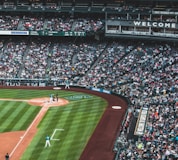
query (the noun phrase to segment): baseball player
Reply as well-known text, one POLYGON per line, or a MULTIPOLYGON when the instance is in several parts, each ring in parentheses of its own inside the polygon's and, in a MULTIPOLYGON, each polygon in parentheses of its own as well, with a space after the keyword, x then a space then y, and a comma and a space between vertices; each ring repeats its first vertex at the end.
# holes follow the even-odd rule
POLYGON ((69 87, 70 83, 69 81, 68 78, 66 78, 65 83, 65 89, 70 89, 70 85, 69 87))
POLYGON ((51 94, 50 97, 50 103, 54 102, 53 101, 53 94, 51 94))
POLYGON ((47 135, 45 139, 46 140, 45 147, 46 149, 46 147, 50 147, 51 146, 50 141, 50 136, 47 135))

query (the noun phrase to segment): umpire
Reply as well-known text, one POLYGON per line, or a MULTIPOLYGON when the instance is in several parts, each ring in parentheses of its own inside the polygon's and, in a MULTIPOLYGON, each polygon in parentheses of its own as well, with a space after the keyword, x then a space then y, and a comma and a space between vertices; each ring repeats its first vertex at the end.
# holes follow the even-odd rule
POLYGON ((9 160, 9 155, 8 152, 5 156, 5 160, 9 160))

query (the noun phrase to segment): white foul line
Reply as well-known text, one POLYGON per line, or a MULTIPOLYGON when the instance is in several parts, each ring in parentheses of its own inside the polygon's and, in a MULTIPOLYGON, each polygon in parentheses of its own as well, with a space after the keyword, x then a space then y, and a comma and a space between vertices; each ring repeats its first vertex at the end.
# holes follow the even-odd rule
POLYGON ((55 129, 51 137, 51 140, 55 140, 59 141, 61 139, 53 139, 54 136, 57 130, 64 131, 64 129, 55 129))
POLYGON ((15 151, 22 141, 29 131, 35 122, 36 120, 39 116, 44 110, 44 106, 39 113, 35 118, 28 128, 25 132, 24 134, 14 148, 10 154, 11 157, 15 151))

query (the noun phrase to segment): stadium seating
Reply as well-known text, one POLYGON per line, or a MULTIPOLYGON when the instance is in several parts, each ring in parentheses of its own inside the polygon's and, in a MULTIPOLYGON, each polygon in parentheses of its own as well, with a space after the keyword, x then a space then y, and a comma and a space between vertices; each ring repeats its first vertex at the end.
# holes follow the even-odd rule
POLYGON ((83 43, 57 43, 52 41, 47 43, 41 39, 34 41, 29 40, 17 41, 12 39, 7 42, 1 42, 1 52, 0 56, 1 72, 1 78, 21 78, 30 79, 37 78, 44 79, 49 77, 53 80, 58 80, 61 84, 67 76, 73 84, 91 86, 113 91, 112 92, 121 94, 129 98, 131 102, 131 107, 135 110, 139 109, 143 106, 149 108, 149 114, 145 134, 135 143, 128 141, 120 151, 120 159, 135 159, 151 157, 155 158, 160 157, 176 156, 176 148, 174 147, 177 142, 177 128, 178 130, 176 114, 177 80, 176 74, 178 50, 176 46, 165 43, 161 44, 157 44, 134 42, 132 41, 128 42, 118 41, 101 43, 95 42, 91 43, 87 42, 83 43), (142 147, 138 148, 138 143, 142 143, 142 147))
MULTIPOLYGON (((0 40, 0 73, 1 85, 14 85, 11 80, 16 79, 21 86, 20 79, 31 80, 50 80, 53 85, 64 85, 64 81, 67 77, 72 85, 90 86, 105 89, 124 96, 130 100, 130 107, 134 114, 143 107, 148 108, 148 117, 144 134, 135 140, 131 139, 127 139, 125 132, 128 128, 128 120, 124 125, 120 137, 117 137, 114 150, 117 154, 117 158, 123 160, 134 160, 151 159, 166 160, 172 157, 174 159, 178 157, 177 152, 178 131, 177 114, 178 109, 177 104, 177 72, 178 48, 175 43, 162 41, 163 42, 153 41, 155 42, 125 39, 122 40, 105 38, 100 42, 93 38, 80 39, 74 38, 70 39, 49 37, 13 37, 5 38, 0 40)), ((27 14, 22 16, 12 15, 0 15, 0 30, 40 31, 42 30, 55 31, 84 31, 88 33, 98 31, 104 27, 104 22, 102 18, 84 17, 76 17, 65 15, 54 14, 53 17, 46 15, 27 14)), ((132 5, 118 6, 118 8, 108 7, 99 6, 100 9, 104 9, 112 11, 116 9, 119 13, 128 12, 150 12, 150 7, 136 8, 132 5)), ((27 9, 30 7, 41 10, 46 8, 41 4, 27 4, 27 9)), ((121 16, 111 15, 110 19, 135 19, 134 15, 133 17, 121 16)), ((175 17, 164 16, 161 20, 165 22, 176 22, 175 17)), ((54 4, 47 4, 46 9, 57 10, 58 5, 54 4)), ((15 4, 4 4, 3 8, 13 8, 15 4)), ((153 20, 160 20, 159 17, 154 16, 153 20)), ((158 8, 153 8, 151 11, 158 11, 158 8)), ((96 4, 93 4, 93 9, 96 9, 96 4)), ((89 8, 88 3, 84 6, 89 8)), ((20 9, 25 6, 19 6, 20 9)), ((143 19, 149 17, 140 17, 143 19)))

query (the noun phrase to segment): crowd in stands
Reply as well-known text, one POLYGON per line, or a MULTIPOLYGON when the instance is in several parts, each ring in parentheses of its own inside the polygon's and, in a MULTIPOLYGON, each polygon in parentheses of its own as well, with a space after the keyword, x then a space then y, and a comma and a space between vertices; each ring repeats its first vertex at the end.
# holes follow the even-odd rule
POLYGON ((71 84, 96 87, 105 89, 122 95, 128 97, 131 103, 131 108, 134 110, 144 107, 150 108, 145 133, 135 142, 126 139, 120 152, 119 158, 122 160, 135 160, 150 159, 167 160, 173 157, 177 157, 178 145, 178 121, 177 114, 178 110, 177 101, 177 71, 178 49, 176 45, 171 45, 167 43, 156 43, 154 44, 145 42, 121 41, 106 41, 102 43, 97 41, 93 42, 78 42, 74 43, 70 42, 55 42, 51 41, 45 42, 40 38, 36 40, 31 39, 15 41, 16 40, 2 41, 0 43, 0 74, 1 78, 22 78, 31 79, 35 78, 44 79, 49 78, 53 80, 57 80, 61 85, 66 77, 69 79, 71 84))
MULTIPOLYGON (((165 101, 163 104, 159 102, 154 104, 148 105, 149 109, 149 112, 147 122, 147 126, 144 135, 140 136, 138 140, 135 142, 131 140, 126 140, 126 138, 122 135, 121 137, 126 141, 122 141, 118 146, 120 149, 119 159, 124 160, 157 160, 155 159, 162 160, 176 160, 178 157, 178 147, 177 143, 178 139, 177 129, 178 131, 177 114, 177 109, 175 92, 173 95, 165 96, 169 99, 172 99, 172 101, 165 101)), ((159 100, 163 99, 166 97, 163 95, 156 98, 159 100)))
POLYGON ((23 64, 24 66, 21 71, 21 77, 24 78, 28 79, 39 78, 46 78, 46 70, 48 62, 47 60, 49 51, 48 48, 50 44, 39 42, 41 43, 37 43, 31 42, 31 43, 28 47, 27 52, 23 59, 23 64))
POLYGON ((106 44, 97 44, 90 43, 70 44, 60 44, 60 45, 55 43, 52 49, 52 51, 50 55, 51 57, 51 66, 49 70, 49 78, 50 76, 53 80, 54 79, 57 77, 55 76, 65 78, 66 76, 71 79, 72 78, 75 84, 80 77, 80 76, 85 74, 91 67, 94 62, 96 61, 99 56, 99 54, 103 51, 106 44))
POLYGON ((44 30, 45 21, 42 17, 32 16, 23 16, 22 20, 19 22, 21 22, 20 26, 20 30, 31 31, 29 30, 34 31, 44 30))
POLYGON ((23 62, 22 60, 23 60, 24 53, 27 46, 25 43, 26 42, 22 42, 16 43, 12 41, 9 41, 4 47, 4 43, 2 42, 1 41, 0 56, 0 77, 9 78, 14 78, 18 76, 18 73, 21 68, 20 68, 23 62))
POLYGON ((5 15, 1 15, 0 18, 0 30, 13 30, 32 31, 46 30, 51 31, 78 31, 91 32, 95 32, 103 28, 104 26, 104 21, 98 18, 78 18, 72 17, 69 15, 62 15, 48 16, 44 17, 43 15, 30 15, 19 16, 5 15))
POLYGON ((17 30, 17 29, 19 22, 20 18, 19 20, 19 16, 15 16, 5 15, 1 15, 0 18, 0 30, 17 30))
POLYGON ((177 159, 178 155, 178 147, 177 143, 178 139, 178 125, 177 111, 178 113, 177 100, 177 61, 178 53, 176 48, 173 48, 167 44, 154 46, 147 46, 143 43, 142 43, 134 49, 130 54, 127 54, 121 62, 116 64, 118 72, 114 72, 117 76, 127 81, 126 85, 122 89, 117 87, 115 84, 114 90, 129 97, 134 108, 138 108, 145 107, 149 108, 149 112, 146 130, 144 134, 139 139, 136 143, 132 143, 132 141, 125 142, 122 148, 119 159, 136 159, 134 160, 150 159, 154 160, 155 159, 163 160, 172 159, 177 159))

